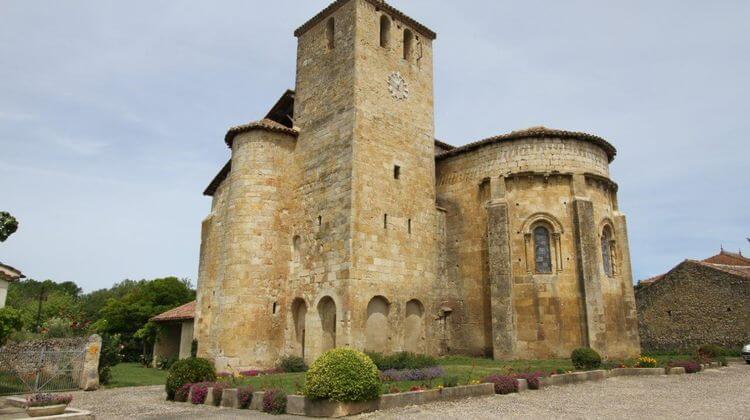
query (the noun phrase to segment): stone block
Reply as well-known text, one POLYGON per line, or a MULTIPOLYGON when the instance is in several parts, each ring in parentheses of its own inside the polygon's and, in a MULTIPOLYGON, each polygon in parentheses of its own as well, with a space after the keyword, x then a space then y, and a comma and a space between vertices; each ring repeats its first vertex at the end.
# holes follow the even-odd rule
POLYGON ((252 400, 249 409, 252 410, 262 411, 263 407, 263 400, 265 393, 266 392, 258 391, 260 392, 255 392, 254 391, 252 400))
POLYGON ((664 368, 616 368, 609 371, 608 375, 609 377, 628 376, 646 376, 663 375, 666 373, 664 368))
POLYGON ((84 356, 83 368, 81 374, 80 388, 85 391, 92 391, 99 388, 99 376, 98 371, 102 340, 99 335, 93 334, 95 335, 90 336, 86 344, 84 356))
POLYGON ((674 375, 685 374, 686 372, 684 367, 671 367, 670 369, 669 367, 668 374, 670 375, 674 375))
POLYGON ((522 379, 516 379, 517 384, 518 392, 523 392, 528 390, 528 383, 526 379, 520 378, 522 379))
POLYGON ((299 395, 287 395, 287 402, 286 413, 293 415, 305 416, 306 414, 305 410, 306 402, 306 397, 299 395))
POLYGON ((223 407, 238 409, 239 408, 238 391, 237 389, 224 389, 222 392, 222 396, 220 405, 223 407))
POLYGON ((545 378, 541 378, 540 381, 543 386, 558 385, 556 386, 606 379, 608 373, 604 370, 594 370, 596 371, 576 372, 565 374, 554 375, 545 378))
POLYGON ((484 384, 471 385, 445 388, 443 388, 440 392, 439 400, 447 400, 490 395, 494 395, 494 385, 490 383, 486 383, 484 384))
POLYGON ((214 405, 213 391, 213 387, 208 387, 206 397, 204 401, 204 405, 210 405, 208 406, 216 405, 215 403, 214 405))

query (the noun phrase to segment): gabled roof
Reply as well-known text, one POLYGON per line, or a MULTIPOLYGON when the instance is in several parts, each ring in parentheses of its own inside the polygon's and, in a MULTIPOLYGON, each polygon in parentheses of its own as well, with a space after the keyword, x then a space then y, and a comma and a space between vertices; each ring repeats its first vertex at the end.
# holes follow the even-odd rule
POLYGON ((26 277, 21 273, 21 271, 11 266, 4 264, 0 262, 0 280, 4 280, 8 282, 14 282, 21 279, 26 277))
MULTIPOLYGON (((748 263, 747 259, 739 254, 727 253, 736 258, 737 257, 744 259, 744 264, 719 264, 710 261, 715 261, 722 253, 702 261, 688 259, 682 262, 666 273, 637 282, 639 286, 648 286, 657 283, 665 278, 673 271, 684 264, 689 264, 698 265, 707 268, 720 271, 750 280, 750 263, 748 263)), ((724 254, 726 251, 722 251, 724 254)))
POLYGON ((580 132, 575 132, 548 128, 541 126, 517 131, 484 139, 467 144, 442 153, 436 156, 436 159, 442 159, 478 149, 485 146, 502 142, 522 139, 541 138, 576 139, 590 142, 595 144, 602 148, 606 153, 610 162, 614 160, 616 153, 615 147, 602 138, 591 134, 580 132))
POLYGON ((193 301, 186 304, 170 310, 158 315, 151 318, 150 320, 154 322, 167 322, 187 320, 194 319, 195 315, 195 311, 196 301, 193 301))
POLYGON ((713 256, 703 260, 703 262, 717 264, 729 265, 742 266, 750 266, 750 259, 746 258, 740 253, 733 253, 726 251, 722 249, 719 254, 713 256))
MULTIPOLYGON (((377 8, 382 9, 396 19, 415 29, 415 30, 432 40, 436 39, 436 33, 388 4, 382 0, 365 0, 373 5, 377 8)), ((326 18, 350 0, 339 0, 334 2, 299 27, 294 33, 295 37, 299 37, 311 28, 326 18)))

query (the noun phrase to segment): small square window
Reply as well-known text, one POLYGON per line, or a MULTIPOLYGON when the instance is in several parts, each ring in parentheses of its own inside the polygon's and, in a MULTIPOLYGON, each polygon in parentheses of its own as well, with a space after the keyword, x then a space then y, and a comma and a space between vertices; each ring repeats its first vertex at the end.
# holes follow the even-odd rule
POLYGON ((395 167, 394 165, 394 179, 400 179, 400 166, 396 165, 395 167))

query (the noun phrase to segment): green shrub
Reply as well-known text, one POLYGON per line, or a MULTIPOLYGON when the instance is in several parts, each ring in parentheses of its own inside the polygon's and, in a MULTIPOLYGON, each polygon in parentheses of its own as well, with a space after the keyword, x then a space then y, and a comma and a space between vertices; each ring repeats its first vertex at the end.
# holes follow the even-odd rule
POLYGON ((168 370, 179 360, 178 356, 174 355, 175 356, 163 357, 158 357, 156 363, 156 367, 161 370, 168 370))
POLYGON ((286 356, 281 359, 278 366, 279 369, 286 373, 292 373, 303 372, 307 371, 308 367, 305 362, 303 358, 298 356, 286 356))
POLYGON ((699 359, 707 359, 712 360, 721 358, 727 356, 727 350, 720 346, 712 344, 707 344, 699 347, 696 351, 699 359))
POLYGON ((397 370, 410 369, 421 369, 423 368, 437 366, 437 360, 433 357, 428 355, 411 353, 412 352, 400 352, 387 355, 375 352, 368 352, 366 353, 375 364, 379 370, 383 371, 393 369, 397 370))
POLYGON ((0 310, 0 346, 3 346, 11 335, 16 331, 21 330, 22 326, 21 312, 11 307, 5 307, 0 310))
POLYGON ((122 360, 122 356, 120 352, 121 339, 119 334, 109 335, 111 334, 101 333, 102 343, 98 369, 99 373, 99 380, 101 384, 108 384, 111 379, 111 367, 119 364, 122 360))
POLYGON ((307 373, 304 391, 305 396, 314 400, 327 399, 342 402, 356 402, 376 399, 380 392, 380 381, 378 369, 371 359, 362 352, 348 348, 340 348, 331 350, 325 353, 314 362, 307 373))
POLYGON ((573 351, 571 355, 571 359, 572 363, 576 369, 583 370, 590 370, 600 368, 602 360, 600 355, 594 350, 586 347, 587 348, 578 348, 573 351))
POLYGON ((173 400, 175 396, 175 392, 184 385, 190 383, 210 382, 216 380, 216 373, 213 364, 208 360, 200 358, 190 358, 176 361, 170 369, 167 378, 165 387, 168 400, 173 400))

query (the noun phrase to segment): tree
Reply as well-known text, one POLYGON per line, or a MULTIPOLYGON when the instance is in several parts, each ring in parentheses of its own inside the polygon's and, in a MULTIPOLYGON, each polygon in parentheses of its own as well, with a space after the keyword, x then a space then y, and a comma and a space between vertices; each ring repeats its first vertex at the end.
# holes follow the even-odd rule
POLYGON ((8 338, 12 333, 21 329, 22 327, 21 316, 20 312, 10 307, 6 307, 1 309, 0 310, 0 346, 4 345, 8 338))
POLYGON ((148 343, 153 332, 149 327, 136 336, 137 332, 154 316, 195 299, 195 291, 189 288, 189 282, 173 277, 168 277, 149 281, 143 280, 137 283, 137 287, 133 287, 123 296, 119 298, 109 298, 99 314, 107 323, 98 323, 104 332, 111 334, 119 334, 125 347, 123 352, 127 361, 135 361, 144 351, 143 345, 148 343))
POLYGON ((8 237, 17 231, 18 227, 18 223, 16 219, 8 212, 0 212, 0 242, 3 242, 8 239, 8 237))

